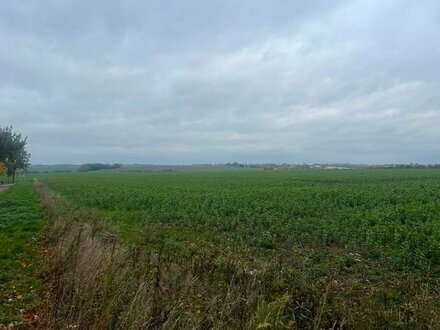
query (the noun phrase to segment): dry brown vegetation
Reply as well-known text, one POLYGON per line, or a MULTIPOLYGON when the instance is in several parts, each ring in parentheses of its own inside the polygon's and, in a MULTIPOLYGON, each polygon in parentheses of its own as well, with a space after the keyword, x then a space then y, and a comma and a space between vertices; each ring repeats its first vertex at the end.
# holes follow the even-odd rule
POLYGON ((164 246, 154 237, 161 229, 146 226, 143 241, 133 246, 126 246, 118 237, 116 230, 110 225, 100 220, 98 211, 79 207, 61 198, 41 183, 37 183, 37 189, 50 221, 47 234, 50 239, 51 252, 48 257, 53 269, 50 282, 50 303, 40 326, 53 329, 301 329, 363 329, 396 328, 440 329, 440 293, 435 283, 428 283, 418 275, 407 276, 403 273, 379 272, 381 266, 339 247, 303 246, 293 252, 279 242, 276 249, 260 256, 228 243, 223 246, 199 246, 194 242, 186 242, 174 250, 164 246))

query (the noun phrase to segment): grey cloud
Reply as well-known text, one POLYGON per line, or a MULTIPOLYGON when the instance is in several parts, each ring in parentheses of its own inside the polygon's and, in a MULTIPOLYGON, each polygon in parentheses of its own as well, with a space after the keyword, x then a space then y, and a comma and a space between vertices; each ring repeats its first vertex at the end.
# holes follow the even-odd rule
POLYGON ((440 5, 435 1, 316 1, 312 2, 272 1, 92 1, 47 1, 36 2, 29 1, 0 3, 0 43, 7 46, 0 48, 0 124, 14 126, 28 136, 34 163, 48 163, 98 161, 164 163, 223 162, 234 160, 249 162, 281 161, 296 162, 439 162, 440 82, 440 45, 440 5))

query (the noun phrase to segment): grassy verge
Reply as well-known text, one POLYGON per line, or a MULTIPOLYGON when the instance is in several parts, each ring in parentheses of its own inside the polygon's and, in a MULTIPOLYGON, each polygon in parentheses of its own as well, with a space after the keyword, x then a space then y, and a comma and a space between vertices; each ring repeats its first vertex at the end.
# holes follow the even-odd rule
POLYGON ((25 328, 31 323, 38 319, 37 311, 43 303, 43 284, 41 277, 44 267, 38 251, 38 245, 43 224, 42 211, 31 182, 23 182, 0 194, 0 328, 5 327, 25 328))

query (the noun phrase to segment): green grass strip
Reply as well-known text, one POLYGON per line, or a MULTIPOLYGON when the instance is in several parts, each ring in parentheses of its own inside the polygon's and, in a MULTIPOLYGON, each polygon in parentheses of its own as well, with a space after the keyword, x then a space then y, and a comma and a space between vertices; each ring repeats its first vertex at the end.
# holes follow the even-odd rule
POLYGON ((34 320, 38 317, 37 313, 43 302, 43 289, 42 274, 45 270, 39 251, 39 242, 43 225, 43 213, 31 181, 19 183, 7 191, 0 194, 0 325, 26 325, 26 319, 34 320))

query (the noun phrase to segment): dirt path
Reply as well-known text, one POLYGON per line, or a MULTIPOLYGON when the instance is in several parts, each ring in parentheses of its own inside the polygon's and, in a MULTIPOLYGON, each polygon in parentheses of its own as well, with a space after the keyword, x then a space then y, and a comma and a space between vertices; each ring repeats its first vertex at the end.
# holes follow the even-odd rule
POLYGON ((14 185, 16 184, 2 184, 4 185, 0 185, 0 193, 7 191, 8 189, 14 185))

